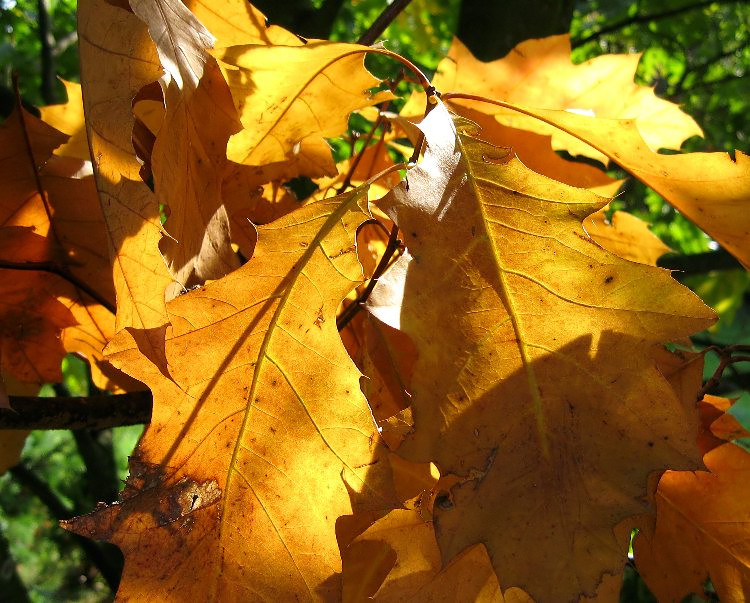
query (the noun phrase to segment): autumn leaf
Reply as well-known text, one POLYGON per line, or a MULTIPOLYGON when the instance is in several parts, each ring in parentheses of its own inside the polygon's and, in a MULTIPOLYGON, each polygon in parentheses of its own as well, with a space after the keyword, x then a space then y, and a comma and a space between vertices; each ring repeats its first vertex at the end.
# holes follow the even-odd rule
POLYGON ((217 10, 215 3, 204 0, 186 0, 185 4, 196 17, 216 38, 216 47, 225 47, 236 46, 246 44, 301 45, 305 42, 294 34, 278 26, 272 25, 267 25, 265 15, 255 7, 242 0, 222 0, 221 5, 221 11, 217 10))
POLYGON ((54 150, 56 155, 70 157, 90 162, 90 155, 83 113, 83 103, 81 87, 79 83, 62 80, 67 94, 67 102, 63 104, 45 106, 40 109, 42 121, 63 133, 69 135, 70 139, 54 150))
POLYGON ((714 314, 663 270, 628 262, 606 252, 585 235, 580 222, 608 201, 592 193, 557 183, 528 170, 507 150, 492 146, 471 135, 477 127, 459 118, 455 124, 440 102, 420 125, 428 142, 423 162, 384 200, 404 236, 409 252, 380 281, 371 298, 372 312, 412 337, 419 353, 411 389, 414 429, 398 451, 409 461, 434 461, 443 476, 457 475, 460 484, 438 495, 435 505, 436 535, 445 563, 476 542, 485 543, 502 588, 520 587, 537 600, 575 601, 582 594, 593 595, 602 573, 619 574, 628 539, 614 537, 612 527, 643 511, 649 473, 666 469, 694 467, 699 460, 693 439, 696 416, 692 405, 680 400, 654 364, 659 343, 679 339, 710 324, 714 314))
POLYGON ((609 157, 624 169, 656 191, 684 215, 717 241, 738 259, 746 268, 750 266, 750 249, 746 243, 750 230, 750 213, 746 210, 750 196, 750 158, 738 150, 734 159, 725 153, 697 153, 664 155, 651 151, 641 135, 636 122, 625 120, 613 120, 594 118, 561 111, 551 111, 506 105, 510 109, 539 119, 583 140, 609 157))
POLYGON ((0 369, 21 381, 40 384, 48 382, 59 382, 62 378, 60 364, 65 353, 60 337, 63 329, 74 326, 77 322, 69 309, 57 299, 54 285, 58 284, 46 274, 39 272, 0 270, 0 369))
MULTIPOLYGON (((634 553, 639 572, 660 601, 679 601, 691 593, 703 594, 706 581, 709 577, 721 601, 741 601, 750 590, 750 509, 747 504, 750 475, 750 453, 726 440, 704 454, 704 462, 709 471, 668 471, 660 479, 656 496, 655 524, 646 520, 634 542, 634 553)), ((728 435, 722 416, 736 425, 736 421, 726 414, 714 419, 714 415, 706 414, 712 418, 711 431, 718 422, 714 435, 718 439, 728 435)), ((719 400, 712 397, 708 403, 715 405, 719 400)), ((737 431, 732 435, 742 435, 737 431)))
POLYGON ((140 89, 160 77, 161 69, 146 28, 133 14, 102 0, 82 0, 78 7, 82 89, 95 177, 109 242, 117 300, 116 331, 129 328, 141 329, 149 335, 145 343, 149 356, 166 372, 166 364, 163 358, 163 326, 167 321, 164 292, 173 281, 157 247, 162 235, 157 201, 154 195, 140 178, 140 165, 134 154, 132 143, 133 124, 132 101, 140 89))
POLYGON ((444 569, 432 524, 418 508, 396 509, 378 521, 356 540, 343 555, 345 566, 349 571, 344 573, 344 601, 362 601, 371 599, 380 602, 413 601, 495 601, 502 603, 499 586, 486 551, 481 544, 466 551, 444 569), (362 563, 372 576, 356 571, 356 562, 362 563))
POLYGON ((110 540, 123 550, 126 560, 120 598, 151 601, 156 591, 169 598, 206 600, 212 598, 286 600, 336 599, 340 588, 340 559, 335 529, 337 517, 394 507, 390 471, 369 410, 359 388, 360 375, 346 353, 336 330, 337 305, 362 278, 354 247, 356 228, 367 216, 365 187, 345 195, 312 203, 260 230, 254 257, 239 270, 200 289, 182 295, 167 304, 171 325, 165 342, 171 380, 143 358, 136 338, 139 332, 123 331, 109 344, 111 362, 149 386, 154 396, 153 417, 131 464, 131 477, 122 501, 67 525, 79 533, 110 540))
POLYGON ((5 369, 19 379, 39 384, 61 381, 60 364, 66 352, 83 354, 91 363, 93 380, 98 387, 115 391, 135 388, 136 384, 104 360, 102 350, 114 332, 114 292, 101 211, 89 164, 69 157, 58 157, 51 155, 68 137, 31 115, 15 111, 0 128, 0 141, 7 152, 0 161, 0 267, 6 268, 0 297, 5 369))
POLYGON ((180 1, 172 0, 139 0, 132 3, 134 13, 146 23, 168 78, 163 92, 166 108, 164 121, 157 134, 151 157, 157 203, 167 208, 168 216, 164 226, 170 236, 160 243, 177 286, 167 292, 170 299, 182 289, 220 277, 239 267, 239 262, 231 247, 229 219, 222 203, 222 179, 226 162, 225 148, 230 135, 240 128, 228 88, 214 58, 207 53, 214 43, 213 36, 180 1))
POLYGON ((370 94, 368 90, 380 83, 364 67, 363 60, 368 48, 359 45, 321 41, 312 41, 302 46, 284 46, 248 45, 216 50, 213 54, 219 59, 240 116, 244 129, 229 140, 227 155, 230 160, 253 166, 303 161, 298 174, 310 176, 335 175, 336 171, 331 152, 324 138, 336 136, 346 131, 348 115, 355 110, 392 98, 391 93, 370 94))
POLYGON ((455 105, 455 109, 458 113, 480 126, 483 139, 494 145, 502 147, 510 147, 521 162, 533 171, 563 183, 582 188, 587 188, 603 196, 613 197, 623 182, 610 177, 602 169, 586 163, 566 160, 552 149, 552 135, 538 134, 532 131, 509 127, 501 124, 492 116, 473 108, 455 105))
MULTIPOLYGON (((633 80, 640 58, 639 54, 599 56, 578 65, 571 63, 569 35, 565 34, 524 41, 518 45, 505 57, 487 63, 477 60, 459 40, 454 39, 448 57, 441 62, 432 83, 440 91, 474 94, 528 107, 564 110, 598 117, 637 120, 638 128, 650 148, 656 150, 662 148, 679 149, 686 138, 703 134, 693 118, 682 112, 676 104, 656 97, 652 88, 635 84, 633 80)), ((580 141, 522 116, 504 114, 498 117, 504 125, 553 136, 553 149, 601 159, 601 155, 580 141)), ((489 106, 479 108, 489 114, 497 114, 489 106)), ((418 107, 417 98, 411 100, 418 107)))
POLYGON ((650 231, 648 223, 627 212, 617 211, 613 213, 611 220, 607 220, 604 211, 599 211, 586 218, 583 224, 588 235, 605 249, 618 256, 628 260, 654 266, 659 258, 671 250, 654 233, 650 231))

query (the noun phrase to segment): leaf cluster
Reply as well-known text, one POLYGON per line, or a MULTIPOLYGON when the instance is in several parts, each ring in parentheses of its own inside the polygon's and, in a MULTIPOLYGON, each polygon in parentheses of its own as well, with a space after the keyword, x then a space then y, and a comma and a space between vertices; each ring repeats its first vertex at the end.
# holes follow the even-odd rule
MULTIPOLYGON (((646 185, 748 269, 750 159, 743 153, 679 151, 701 129, 688 114, 633 81, 639 57, 606 54, 575 65, 567 35, 525 41, 502 60, 481 62, 457 39, 430 79, 401 52, 340 41, 305 39, 267 21, 260 11, 240 0, 222 1, 133 0, 127 5, 85 0, 77 8, 82 84, 65 83, 69 102, 44 108, 38 119, 18 105, 1 127, 0 266, 0 359, 6 408, 44 383, 61 383, 60 362, 70 352, 88 360, 95 386, 120 396, 147 389, 153 401, 149 424, 129 462, 129 476, 121 498, 62 524, 75 535, 116 543, 126 558, 118 596, 123 600, 310 600, 551 601, 616 600, 631 547, 638 570, 661 601, 714 589, 723 600, 740 600, 750 592, 749 513, 743 502, 750 457, 741 444, 748 434, 732 413, 732 400, 710 396, 702 383, 703 359, 687 339, 714 323, 715 313, 656 262, 669 248, 635 215, 610 207, 626 174, 646 185), (365 133, 347 158, 335 157, 328 141, 345 133, 352 113, 365 133), (399 66, 384 82, 364 67, 367 55, 399 66), (315 183, 310 195, 295 194, 289 181, 315 183), (404 79, 418 88, 396 103, 404 79)), ((718 349, 718 373, 749 358, 746 344, 718 349)))

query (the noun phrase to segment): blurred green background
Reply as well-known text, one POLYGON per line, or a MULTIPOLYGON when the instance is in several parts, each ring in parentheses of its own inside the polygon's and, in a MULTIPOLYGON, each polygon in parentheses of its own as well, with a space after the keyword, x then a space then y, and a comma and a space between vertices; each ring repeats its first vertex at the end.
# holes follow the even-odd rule
MULTIPOLYGON (((750 4, 741 1, 613 0, 509 0, 496 2, 472 0, 413 0, 382 35, 387 47, 411 59, 429 74, 446 54, 453 35, 458 35, 480 59, 489 60, 503 56, 517 43, 527 38, 571 32, 575 63, 606 53, 643 53, 637 76, 638 83, 655 87, 658 95, 678 103, 704 127, 705 137, 688 140, 685 149, 750 153, 750 4)), ((113 501, 127 473, 127 459, 143 428, 136 426, 96 432, 36 431, 26 441, 21 464, 0 478, 0 601, 111 601, 122 559, 115 547, 85 541, 59 529, 56 520, 89 511, 99 500, 113 501)), ((694 338, 696 348, 750 342, 750 277, 719 246, 643 185, 631 182, 612 205, 643 218, 675 253, 665 259, 665 265, 683 269, 675 275, 720 313, 719 324, 694 338)), ((2 36, 0 47, 0 105, 5 116, 14 103, 10 76, 19 73, 21 94, 28 103, 38 106, 64 101, 64 90, 57 77, 78 81, 75 0, 0 1, 2 36)), ((273 21, 305 36, 356 42, 385 7, 385 0, 267 0, 255 3, 273 21)), ((731 366, 713 393, 740 398, 733 412, 750 426, 750 367, 742 363, 731 366)), ((65 383, 42 388, 42 395, 84 395, 94 391, 85 362, 70 356, 64 362, 65 383)), ((621 595, 621 601, 654 601, 629 564, 621 595)), ((395 73, 386 60, 375 60, 372 67, 381 76, 395 73)), ((706 377, 712 375, 718 359, 707 355, 706 377)))

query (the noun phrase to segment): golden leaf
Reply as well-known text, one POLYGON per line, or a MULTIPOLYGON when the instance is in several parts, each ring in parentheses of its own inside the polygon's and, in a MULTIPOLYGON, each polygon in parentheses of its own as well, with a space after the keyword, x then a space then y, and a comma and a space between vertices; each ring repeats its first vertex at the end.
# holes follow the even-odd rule
POLYGON ((667 271, 622 260, 600 248, 584 233, 580 222, 608 201, 590 192, 558 183, 528 170, 506 149, 496 148, 470 135, 475 126, 459 118, 456 126, 441 103, 420 124, 428 143, 423 162, 384 200, 405 238, 411 257, 405 256, 379 281, 371 299, 373 313, 412 336, 419 355, 412 381, 413 429, 397 452, 411 461, 434 461, 443 476, 454 474, 460 483, 438 494, 435 504, 436 533, 445 561, 477 542, 485 543, 502 588, 520 587, 538 600, 566 601, 593 594, 603 574, 620 573, 628 539, 614 536, 612 527, 643 511, 649 473, 666 469, 694 467, 699 460, 692 434, 696 419, 692 404, 681 400, 654 365, 658 343, 682 338, 709 325, 715 316, 698 298, 671 278, 667 271))
POLYGON ((222 203, 222 178, 225 168, 227 139, 240 127, 228 89, 214 58, 207 53, 214 43, 214 37, 179 0, 139 0, 132 3, 134 12, 146 23, 156 46, 162 66, 170 77, 164 91, 166 110, 164 121, 157 134, 151 157, 155 193, 159 204, 167 207, 168 217, 164 225, 170 237, 163 240, 160 245, 177 284, 166 295, 170 299, 182 289, 220 278, 240 266, 239 262, 231 247, 229 219, 222 203))
MULTIPOLYGON (((680 110, 677 104, 656 97, 652 88, 635 84, 633 80, 640 55, 603 55, 576 66, 570 61, 570 37, 566 34, 522 42, 505 57, 488 63, 477 60, 461 42, 455 39, 447 58, 440 63, 433 85, 442 92, 460 92, 479 95, 529 107, 566 110, 599 117, 637 120, 639 129, 649 147, 656 150, 660 148, 679 149, 683 141, 694 135, 702 135, 701 130, 692 118, 680 110)), ((604 158, 581 141, 519 115, 504 114, 499 118, 504 125, 552 136, 554 149, 599 159, 604 158)), ((497 112, 485 105, 474 107, 490 115, 497 112)), ((415 109, 404 109, 418 115, 418 101, 415 97, 415 109)))
POLYGON ((180 296, 168 303, 171 325, 165 347, 172 380, 145 361, 133 333, 122 331, 110 345, 112 363, 147 384, 154 394, 153 418, 132 461, 130 482, 123 501, 68 524, 78 533, 107 538, 121 547, 127 560, 119 596, 125 599, 150 601, 158 591, 163 598, 185 599, 288 600, 335 599, 340 591, 340 559, 335 529, 338 517, 362 511, 388 510, 394 505, 389 465, 359 385, 360 374, 346 354, 335 326, 336 310, 342 298, 362 279, 353 243, 357 226, 368 216, 358 205, 366 202, 366 189, 357 189, 346 195, 310 204, 261 229, 254 257, 239 270, 198 290, 180 296))
POLYGON ((161 77, 161 69, 146 28, 134 15, 102 0, 82 0, 78 6, 81 76, 87 124, 87 134, 91 145, 93 166, 109 241, 118 303, 116 321, 116 331, 131 327, 149 333, 145 344, 150 356, 166 372, 163 356, 163 326, 167 321, 164 291, 173 282, 157 246, 162 234, 157 199, 140 178, 140 165, 134 154, 132 136, 134 120, 131 104, 139 89, 161 77))
POLYGON ((746 267, 750 269, 750 247, 747 243, 750 232, 750 214, 748 210, 750 195, 750 157, 738 150, 734 161, 727 153, 698 153, 663 155, 650 151, 634 121, 600 119, 559 111, 551 111, 514 106, 515 110, 539 119, 583 140, 609 157, 624 169, 652 188, 689 219, 720 243, 746 267))
POLYGON ((91 160, 84 121, 82 91, 79 83, 62 80, 67 94, 67 103, 47 106, 40 108, 42 120, 61 132, 70 136, 68 141, 55 150, 56 155, 71 157, 87 161, 91 160))
POLYGON ((313 41, 303 46, 267 46, 255 45, 237 46, 212 52, 220 62, 245 129, 231 137, 227 149, 229 160, 253 166, 302 160, 307 164, 300 173, 310 176, 335 175, 336 171, 332 156, 324 138, 338 135, 346 130, 348 115, 355 110, 392 98, 387 91, 372 95, 367 91, 379 83, 364 67, 363 58, 369 48, 359 45, 321 41, 313 41))

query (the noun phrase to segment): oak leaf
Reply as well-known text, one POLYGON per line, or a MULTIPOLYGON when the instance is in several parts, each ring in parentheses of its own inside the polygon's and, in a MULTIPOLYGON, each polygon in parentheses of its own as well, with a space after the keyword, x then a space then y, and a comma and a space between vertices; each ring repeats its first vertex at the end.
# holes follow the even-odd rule
POLYGON ((645 510, 648 475, 669 468, 694 467, 699 459, 692 436, 696 417, 692 406, 679 398, 655 366, 654 356, 660 342, 679 339, 710 324, 714 314, 664 270, 628 262, 606 252, 585 235, 580 222, 607 203, 605 198, 552 181, 526 169, 509 150, 489 145, 471 134, 477 127, 459 118, 456 125, 440 102, 420 125, 427 139, 425 158, 409 175, 409 186, 401 185, 383 200, 402 232, 409 252, 378 283, 371 300, 373 313, 412 336, 419 355, 412 382, 413 429, 398 452, 408 460, 434 462, 442 475, 456 474, 461 483, 437 496, 435 508, 436 535, 445 562, 476 542, 485 542, 502 588, 520 587, 538 600, 575 601, 582 594, 593 595, 603 573, 619 574, 628 539, 613 536, 613 527, 645 510))
POLYGON ((260 45, 246 45, 213 51, 220 62, 245 129, 231 137, 227 149, 229 160, 253 166, 303 160, 306 164, 299 173, 307 176, 336 175, 336 170, 331 151, 323 138, 336 136, 346 131, 348 115, 355 110, 392 98, 389 92, 370 94, 369 90, 380 82, 365 69, 363 60, 368 48, 360 45, 320 41, 312 41, 302 46, 260 45))
POLYGON ((131 4, 135 13, 148 27, 167 77, 167 83, 162 83, 166 112, 151 153, 151 166, 156 197, 159 204, 166 207, 168 217, 164 226, 170 236, 162 241, 160 246, 177 283, 166 295, 173 298, 180 290, 218 278, 239 267, 239 262, 231 247, 229 219, 222 203, 222 178, 226 163, 225 149, 229 136, 240 128, 229 91, 214 58, 207 53, 214 43, 214 37, 179 0, 133 0, 131 4))
POLYGON ((116 331, 128 328, 140 329, 149 334, 144 343, 153 361, 159 363, 163 371, 167 370, 163 355, 163 326, 167 321, 164 291, 173 281, 158 249, 162 231, 156 198, 139 176, 141 167, 134 154, 132 136, 135 119, 132 112, 132 101, 140 89, 161 77, 161 68, 145 25, 131 13, 102 0, 82 0, 78 5, 81 75, 87 131, 91 149, 94 172, 108 238, 117 300, 116 331))
POLYGON ((81 87, 79 83, 62 80, 67 94, 67 102, 62 104, 45 106, 40 109, 42 121, 63 133, 69 135, 70 139, 54 150, 56 155, 72 157, 90 162, 90 155, 83 113, 83 103, 81 87))
MULTIPOLYGON (((571 62, 570 37, 566 34, 521 42, 503 58, 488 62, 478 61, 458 39, 454 39, 448 57, 441 62, 432 83, 439 90, 446 92, 460 91, 530 107, 571 111, 598 117, 637 120, 639 130, 650 148, 656 150, 660 148, 679 149, 683 141, 702 132, 691 116, 682 112, 676 104, 656 97, 652 88, 635 84, 633 80, 639 60, 640 54, 602 55, 577 65, 571 62)), ((601 154, 572 137, 518 115, 505 115, 498 117, 504 125, 552 136, 554 149, 603 160, 601 154)), ((488 114, 497 113, 485 105, 481 110, 488 114)), ((411 103, 419 104, 416 98, 411 103)))
POLYGON ((663 155, 650 150, 634 121, 601 119, 565 112, 513 106, 513 110, 539 119, 579 138, 603 153, 658 193, 684 215, 717 241, 738 259, 746 268, 750 268, 750 247, 746 244, 750 233, 750 213, 747 208, 750 197, 750 156, 737 150, 734 159, 725 153, 698 153, 663 155))
POLYGON ((304 41, 294 34, 276 25, 268 25, 265 15, 252 5, 242 0, 222 0, 219 11, 216 3, 204 0, 186 0, 184 3, 197 18, 216 38, 216 47, 227 47, 248 44, 303 45, 304 41))
POLYGON ((613 214, 611 220, 607 219, 604 211, 599 211, 586 218, 583 224, 585 229, 589 236, 605 249, 622 258, 635 262, 656 266, 658 258, 672 250, 650 231, 648 223, 627 212, 617 211, 613 214))
POLYGON ((1 295, 4 357, 3 367, 18 378, 40 384, 61 381, 60 362, 67 351, 82 354, 91 362, 93 381, 102 389, 116 390, 136 386, 131 380, 104 361, 102 350, 114 332, 114 293, 102 216, 89 164, 70 157, 53 157, 53 153, 68 137, 27 113, 15 111, 0 128, 0 141, 7 154, 0 158, 0 265, 5 268, 1 295))
POLYGON ((171 379, 145 360, 137 343, 138 332, 123 331, 109 344, 111 362, 148 385, 154 396, 153 417, 131 464, 131 482, 122 501, 68 524, 79 533, 111 540, 123 550, 126 560, 120 597, 151 601, 154 591, 175 599, 295 600, 336 599, 340 590, 340 558, 335 528, 338 517, 362 511, 388 510, 394 506, 390 471, 369 410, 359 388, 360 375, 345 352, 334 321, 339 303, 362 278, 354 247, 356 228, 365 218, 366 190, 359 188, 343 196, 312 203, 261 229, 254 257, 239 270, 200 289, 182 295, 167 304, 171 324, 165 343, 171 379))
MULTIPOLYGON (((703 458, 708 471, 668 471, 661 477, 656 494, 655 523, 645 522, 634 542, 634 554, 639 572, 660 601, 679 601, 691 593, 703 594, 706 581, 709 577, 721 601, 739 601, 744 599, 750 591, 750 511, 747 504, 750 482, 750 453, 733 443, 725 441, 707 452, 703 458)), ((716 430, 717 434, 726 435, 722 430, 716 430)))

